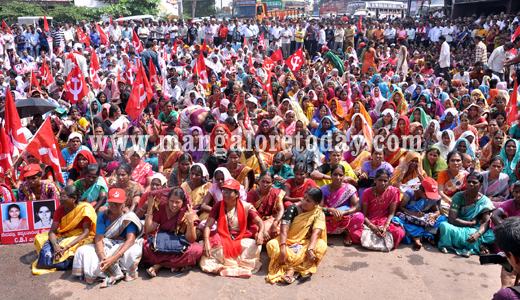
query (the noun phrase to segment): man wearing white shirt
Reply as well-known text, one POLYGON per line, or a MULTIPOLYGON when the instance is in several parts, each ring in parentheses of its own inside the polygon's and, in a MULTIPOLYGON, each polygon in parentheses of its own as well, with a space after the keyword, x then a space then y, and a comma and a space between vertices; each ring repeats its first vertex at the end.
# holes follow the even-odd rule
POLYGON ((290 56, 290 39, 292 35, 292 33, 290 29, 288 27, 287 22, 284 26, 284 27, 280 32, 280 34, 282 38, 282 54, 285 60, 286 59, 290 56))
MULTIPOLYGON (((30 28, 31 32, 27 34, 27 35, 29 46, 27 49, 30 50, 30 55, 34 56, 34 57, 38 56, 39 50, 39 35, 36 31, 34 27, 35 26, 30 26, 30 28)), ((1 56, 3 56, 3 51, 1 51, 1 56)))
POLYGON ((119 22, 113 22, 113 25, 109 27, 109 33, 113 43, 117 43, 121 40, 122 36, 121 26, 120 28, 117 23, 119 22))
POLYGON ((504 75, 504 65, 503 61, 505 61, 508 57, 508 51, 510 51, 513 47, 513 43, 509 42, 508 41, 505 45, 495 48, 488 60, 488 65, 492 72, 500 78, 500 81, 503 81, 504 75))
POLYGON ((410 45, 414 42, 415 42, 416 31, 414 27, 409 25, 408 24, 406 31, 407 29, 408 41, 410 45))
POLYGON ((446 42, 449 44, 451 44, 453 40, 452 36, 453 30, 453 29, 449 21, 448 21, 446 25, 442 30, 442 37, 443 35, 446 39, 446 42))
POLYGON ((439 42, 443 44, 441 44, 441 49, 439 58, 438 63, 439 61, 439 65, 435 72, 435 76, 437 77, 439 76, 441 71, 444 73, 444 77, 448 82, 448 86, 451 87, 451 77, 449 72, 450 62, 450 49, 449 45, 446 41, 446 37, 444 36, 440 36, 439 38, 439 42))
POLYGON ((387 24, 387 28, 385 30, 385 42, 389 45, 395 42, 395 39, 396 31, 392 26, 387 24))
MULTIPOLYGON (((437 22, 435 27, 430 30, 429 35, 430 41, 433 42, 438 43, 439 41, 439 39, 442 34, 442 29, 440 26, 440 22, 437 22)), ((447 38, 443 39, 446 40, 446 39, 447 38)))
POLYGON ((232 43, 233 32, 235 28, 235 26, 233 22, 229 22, 229 24, 227 26, 228 29, 227 40, 228 43, 232 43))
POLYGON ((458 63, 456 69, 457 67, 457 73, 455 74, 453 79, 456 80, 461 80, 463 86, 468 86, 470 82, 470 79, 469 72, 465 71, 465 67, 464 64, 460 63, 458 63))
POLYGON ((219 45, 218 40, 218 30, 220 26, 221 25, 217 24, 215 20, 212 20, 211 26, 213 34, 213 37, 214 45, 219 45))
POLYGON ((322 24, 319 25, 318 38, 318 47, 317 51, 321 53, 322 52, 322 48, 327 44, 326 38, 326 34, 324 29, 324 25, 322 24))

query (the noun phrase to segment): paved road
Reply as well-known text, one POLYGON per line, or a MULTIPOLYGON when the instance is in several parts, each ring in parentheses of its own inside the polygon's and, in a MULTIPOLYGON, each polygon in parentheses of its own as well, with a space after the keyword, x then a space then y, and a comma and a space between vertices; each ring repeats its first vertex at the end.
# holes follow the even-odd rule
POLYGON ((163 299, 167 298, 184 299, 339 299, 355 298, 360 299, 436 299, 476 299, 491 299, 492 295, 500 288, 500 267, 495 265, 480 266, 477 255, 467 259, 450 254, 443 254, 434 248, 413 252, 410 246, 402 244, 395 250, 389 253, 369 251, 357 246, 347 248, 342 245, 342 237, 336 236, 329 239, 329 249, 316 273, 310 281, 301 284, 296 282, 290 286, 282 284, 271 285, 265 281, 269 259, 265 250, 261 253, 262 270, 249 279, 235 278, 228 278, 202 273, 196 266, 188 274, 176 275, 163 268, 155 279, 150 279, 144 269, 140 268, 138 279, 132 282, 120 282, 111 288, 100 289, 98 283, 90 286, 72 276, 70 271, 59 271, 48 275, 32 276, 29 265, 37 258, 32 244, 10 245, 0 246, 0 255, 3 259, 0 268, 2 279, 0 283, 1 299, 163 299))

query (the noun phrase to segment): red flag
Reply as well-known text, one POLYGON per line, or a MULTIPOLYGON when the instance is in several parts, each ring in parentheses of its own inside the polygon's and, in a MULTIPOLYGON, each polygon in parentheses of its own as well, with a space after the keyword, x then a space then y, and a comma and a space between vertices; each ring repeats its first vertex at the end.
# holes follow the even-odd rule
POLYGON ((266 88, 269 94, 271 101, 273 98, 271 84, 271 79, 272 75, 271 70, 267 70, 267 77, 266 88))
POLYGON ((124 76, 126 79, 128 84, 134 84, 134 78, 131 66, 130 67, 130 63, 128 63, 126 67, 126 72, 125 70, 124 76))
POLYGON ((204 57, 202 53, 200 53, 193 69, 193 73, 199 75, 200 79, 200 83, 205 84, 209 83, 208 82, 208 77, 204 57))
POLYGON ((171 51, 172 55, 177 54, 177 40, 176 38, 171 49, 171 51))
MULTIPOLYGON (((107 35, 105 33, 100 26, 96 23, 96 27, 99 33, 101 43, 105 45, 106 46, 108 46, 109 42, 107 35)), ((135 31, 134 32, 135 34, 135 31)))
POLYGON ((3 177, 7 170, 11 168, 13 165, 11 153, 9 147, 9 143, 7 133, 6 135, 5 130, 1 124, 0 125, 0 167, 2 168, 2 172, 0 174, 3 177))
POLYGON ((77 27, 78 42, 79 41, 81 43, 89 44, 89 43, 91 39, 84 33, 80 27, 77 27))
POLYGON ((514 42, 515 38, 520 35, 520 26, 518 26, 518 27, 513 35, 511 39, 511 42, 514 42))
POLYGON ((12 142, 17 149, 21 151, 26 147, 27 143, 26 139, 23 133, 22 128, 21 121, 12 96, 11 92, 9 88, 6 89, 5 104, 5 122, 4 126, 7 134, 11 136, 12 142))
POLYGON ((4 21, 2 21, 2 29, 6 27, 8 28, 8 33, 11 34, 12 34, 11 30, 10 29, 4 21))
POLYGON ((152 61, 151 57, 150 56, 148 67, 149 71, 150 81, 151 86, 154 86, 159 83, 159 80, 156 73, 156 68, 152 61))
POLYGON ((281 50, 282 49, 279 49, 271 55, 270 58, 273 62, 283 61, 283 56, 281 50))
POLYGON ((263 67, 267 70, 272 71, 274 69, 275 65, 275 64, 270 58, 266 57, 264 61, 263 67))
POLYGON ((202 46, 201 51, 208 51, 208 48, 206 43, 206 39, 205 38, 202 46))
POLYGON ((515 83, 511 98, 509 102, 506 110, 507 114, 507 124, 511 126, 517 122, 518 118, 518 107, 517 102, 518 84, 516 79, 515 83))
POLYGON ((71 104, 75 104, 81 99, 88 95, 89 91, 85 80, 82 73, 79 68, 75 60, 73 60, 74 65, 71 72, 70 72, 66 81, 66 98, 71 104))
POLYGON ((95 89, 99 89, 100 87, 100 78, 94 65, 94 59, 92 59, 90 63, 89 71, 89 75, 92 86, 95 89))
POLYGON ((264 34, 262 33, 259 39, 258 45, 261 46, 263 46, 264 50, 265 48, 265 43, 264 34))
POLYGON ((42 92, 40 86, 40 85, 37 80, 35 75, 34 72, 31 71, 31 73, 30 86, 29 91, 31 91, 32 86, 36 86, 38 90, 38 91, 42 92))
POLYGON ((46 14, 44 14, 44 29, 45 31, 50 33, 50 32, 46 16, 46 14))
POLYGON ((358 22, 357 30, 360 31, 361 31, 362 27, 362 17, 360 14, 360 18, 358 22))
POLYGON ((91 64, 95 69, 97 72, 100 68, 99 59, 98 60, 97 54, 95 50, 96 49, 92 49, 92 53, 91 64))
POLYGON ((247 104, 245 107, 245 116, 244 125, 246 129, 251 130, 253 129, 253 126, 252 126, 250 118, 248 113, 247 104))
POLYGON ((110 18, 110 23, 109 24, 113 26, 113 17, 111 13, 110 18))
POLYGON ((253 76, 257 74, 256 73, 252 59, 251 53, 249 56, 249 68, 250 72, 253 76))
POLYGON ((42 63, 42 64, 37 75, 38 77, 39 75, 42 79, 42 83, 44 86, 48 86, 55 82, 55 81, 48 67, 47 63, 42 63))
MULTIPOLYGON (((119 23, 120 26, 123 22, 123 20, 121 20, 117 23, 119 23)), ((123 17, 123 14, 121 14, 119 18, 120 19, 124 18, 123 17)))
POLYGON ((132 30, 133 34, 132 39, 132 45, 135 49, 136 52, 139 53, 143 51, 144 50, 140 40, 135 30, 132 30))
POLYGON ((244 36, 244 41, 242 47, 248 46, 247 45, 247 41, 245 35, 244 36))
POLYGON ((280 18, 278 19, 283 20, 284 18, 284 12, 282 11, 280 15, 280 18))
POLYGON ((301 67, 304 61, 304 58, 301 46, 297 51, 286 60, 285 63, 289 68, 292 72, 294 72, 298 71, 301 67))
POLYGON ((136 119, 140 115, 143 110, 148 104, 148 95, 153 95, 153 93, 149 83, 145 75, 143 67, 141 67, 138 72, 136 76, 132 91, 126 108, 126 112, 132 119, 136 119))
POLYGON ((51 125, 50 120, 52 118, 47 118, 27 147, 26 150, 46 165, 53 168, 56 180, 65 184, 61 171, 61 166, 65 166, 65 161, 62 155, 51 125))

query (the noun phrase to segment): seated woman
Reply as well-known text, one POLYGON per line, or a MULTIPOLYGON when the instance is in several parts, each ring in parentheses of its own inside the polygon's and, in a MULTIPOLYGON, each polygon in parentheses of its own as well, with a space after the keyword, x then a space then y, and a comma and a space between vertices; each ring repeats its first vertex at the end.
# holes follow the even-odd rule
POLYGON ((358 186, 359 190, 358 194, 359 195, 359 201, 362 202, 362 195, 366 189, 372 186, 374 179, 375 174, 379 169, 383 168, 388 170, 391 175, 393 174, 394 168, 388 163, 384 161, 384 151, 382 147, 374 147, 373 145, 371 153, 371 160, 364 162, 361 169, 361 173, 359 176, 358 186))
POLYGON ((143 158, 146 152, 145 149, 138 147, 140 148, 132 153, 128 160, 128 164, 131 169, 131 179, 135 182, 140 184, 145 190, 145 191, 149 190, 150 181, 152 176, 153 176, 152 165, 146 162, 143 158))
POLYGON ((126 198, 126 194, 124 190, 119 188, 115 188, 110 190, 108 197, 109 209, 100 213, 97 220, 96 226, 95 245, 86 245, 81 247, 77 250, 74 259, 72 276, 85 277, 88 284, 92 284, 97 280, 103 281, 102 287, 107 287, 112 286, 117 280, 124 279, 126 282, 135 280, 138 276, 138 265, 142 256, 142 236, 144 228, 139 219, 134 212, 130 211, 124 213, 126 198))
POLYGON ((436 145, 432 145, 427 148, 426 153, 426 158, 422 162, 423 169, 427 176, 437 180, 438 174, 442 171, 447 169, 448 167, 445 160, 441 156, 441 152, 440 148, 436 145))
POLYGON ((180 185, 189 180, 189 171, 192 164, 193 163, 192 158, 189 154, 184 153, 180 155, 178 159, 177 166, 175 166, 170 174, 168 181, 168 187, 180 186, 180 185))
POLYGON ((96 213, 92 206, 85 202, 80 202, 80 192, 76 186, 66 186, 62 191, 59 199, 60 205, 54 213, 53 222, 49 231, 36 235, 34 239, 35 248, 39 258, 42 258, 33 263, 32 272, 35 276, 49 273, 59 269, 66 269, 72 266, 72 258, 79 247, 89 244, 93 244, 97 218, 96 213), (45 264, 45 257, 53 257, 52 264, 45 264))
POLYGON ((199 213, 203 201, 208 193, 208 191, 211 187, 213 183, 205 181, 208 176, 207 170, 204 165, 198 164, 193 164, 190 168, 190 180, 182 184, 181 187, 185 190, 191 201, 190 201, 193 208, 194 213, 200 215, 200 219, 205 220, 207 217, 207 213, 201 212, 199 213))
POLYGON ((318 148, 312 144, 309 138, 311 134, 309 130, 303 130, 300 134, 300 139, 296 141, 296 144, 288 155, 291 159, 291 166, 294 166, 296 163, 301 162, 306 164, 309 172, 313 172, 321 162, 321 155, 318 148))
POLYGON ((185 236, 186 241, 191 244, 180 254, 171 254, 153 250, 149 242, 145 241, 143 245, 143 262, 152 266, 147 271, 151 277, 156 277, 158 271, 163 267, 169 268, 182 272, 189 266, 196 264, 198 259, 202 256, 202 246, 196 242, 197 236, 196 231, 199 221, 197 216, 193 211, 189 200, 184 190, 180 186, 170 190, 167 203, 160 204, 158 210, 154 211, 155 203, 155 197, 148 198, 147 202, 147 211, 144 225, 146 234, 151 235, 158 229, 161 232, 166 232, 177 235, 179 234, 185 236))
POLYGON ((67 181, 67 185, 73 185, 75 181, 76 181, 85 177, 86 168, 88 164, 98 164, 95 158, 89 150, 80 150, 76 156, 71 169, 69 171, 69 176, 67 181))
POLYGON ((502 172, 510 177, 509 178, 508 184, 510 188, 518 179, 517 175, 515 171, 517 165, 520 158, 520 144, 517 140, 513 139, 508 139, 504 145, 500 153, 500 157, 502 157, 505 163, 504 168, 502 172))
POLYGON ((280 152, 274 155, 272 165, 268 170, 274 175, 274 183, 273 187, 284 190, 285 184, 288 179, 294 178, 294 174, 293 170, 289 165, 285 164, 285 155, 280 152))
POLYGON ((395 118, 395 114, 394 110, 390 109, 385 109, 382 113, 382 115, 372 127, 373 131, 377 131, 378 129, 383 127, 387 129, 390 132, 394 131, 397 125, 397 119, 395 118))
POLYGON ((446 162, 448 153, 450 153, 455 147, 456 141, 452 130, 447 129, 447 130, 442 131, 441 138, 441 139, 438 143, 434 144, 439 147, 441 152, 440 156, 442 157, 446 162))
POLYGON ((78 188, 80 195, 80 201, 84 201, 92 205, 96 211, 98 213, 108 208, 108 204, 106 204, 107 195, 109 190, 106 181, 100 173, 101 170, 99 165, 91 163, 86 166, 85 171, 84 178, 78 180, 74 182, 74 186, 78 188))
POLYGON ((55 182, 48 180, 42 180, 42 170, 40 166, 36 164, 30 164, 25 166, 23 170, 24 182, 20 184, 19 189, 18 200, 22 202, 25 201, 30 201, 48 199, 59 199, 60 195, 59 189, 55 182))
POLYGON ((299 275, 303 279, 307 279, 316 273, 318 266, 327 250, 327 236, 326 231, 325 218, 319 204, 322 199, 322 193, 317 187, 312 187, 305 191, 303 200, 297 204, 291 204, 288 209, 283 215, 280 236, 272 240, 267 243, 267 251, 270 258, 269 273, 267 276, 267 281, 273 284, 277 282, 283 281, 289 284, 293 283, 299 275), (292 250, 299 249, 299 251, 292 250))
POLYGON ((394 222, 397 222, 403 226, 406 232, 405 239, 408 244, 414 241, 413 250, 418 251, 422 248, 421 238, 426 238, 433 246, 435 242, 434 236, 438 236, 438 229, 441 223, 447 220, 446 217, 440 215, 439 205, 440 199, 438 194, 437 181, 430 177, 425 177, 418 189, 413 190, 411 189, 405 192, 398 207, 398 211, 393 219, 394 222))
POLYGON ((448 162, 447 160, 448 168, 440 172, 439 172, 437 180, 438 184, 439 192, 441 199, 441 212, 443 216, 448 216, 448 210, 450 205, 452 201, 452 197, 458 192, 466 189, 466 178, 469 172, 462 170, 462 153, 455 150, 448 154, 448 162))
POLYGON ((481 189, 479 192, 486 196, 498 207, 502 202, 507 200, 510 196, 509 181, 509 176, 502 172, 504 168, 505 163, 503 158, 499 156, 494 156, 496 157, 491 158, 489 165, 489 171, 480 172, 484 178, 483 184, 481 189))
POLYGON ((270 128, 267 138, 260 143, 260 148, 261 150, 273 155, 279 152, 283 152, 284 154, 287 152, 287 148, 285 144, 284 140, 281 135, 279 128, 276 126, 274 126, 270 128))
POLYGON ((308 178, 308 169, 305 163, 300 162, 295 164, 294 171, 294 177, 287 180, 284 188, 285 192, 284 203, 284 209, 286 209, 292 204, 298 204, 303 200, 305 193, 309 188, 314 187, 318 187, 316 183, 312 179, 308 178))
POLYGON ((387 136, 383 145, 384 147, 384 160, 390 164, 394 168, 400 165, 401 161, 406 157, 407 151, 401 147, 399 142, 398 137, 395 133, 392 133, 387 136))
POLYGON ((141 195, 138 206, 135 213, 141 219, 143 219, 148 209, 149 200, 154 198, 153 208, 153 212, 158 211, 160 204, 168 202, 168 196, 170 191, 167 186, 167 179, 161 173, 156 173, 151 179, 150 190, 147 192, 141 195))
POLYGON ((330 162, 323 164, 311 173, 311 178, 315 181, 317 185, 321 187, 328 184, 332 183, 331 171, 331 167, 337 164, 341 164, 345 172, 344 181, 353 185, 357 185, 358 178, 352 169, 349 164, 341 160, 342 156, 342 151, 338 148, 333 148, 329 154, 330 162))
POLYGON ((120 164, 115 171, 117 180, 114 184, 110 186, 110 189, 116 188, 125 190, 126 199, 125 206, 131 211, 136 212, 140 198, 144 191, 141 185, 131 180, 131 167, 127 164, 120 164))
POLYGON ((344 182, 345 170, 341 164, 332 165, 331 172, 332 182, 320 188, 323 194, 323 200, 320 204, 323 208, 323 212, 327 213, 326 220, 327 234, 340 234, 345 232, 344 246, 348 246, 352 245, 352 240, 350 236, 350 231, 362 226, 364 218, 360 212, 361 208, 360 202, 357 196, 356 187, 344 182))
POLYGON ((74 132, 69 135, 67 143, 67 147, 61 150, 63 157, 66 163, 66 166, 61 168, 64 179, 67 183, 69 172, 73 167, 73 164, 77 155, 78 155, 81 150, 85 150, 91 152, 86 146, 82 145, 82 140, 83 136, 78 132, 74 132))
MULTIPOLYGON (((227 179, 233 179, 227 168, 221 167, 214 171, 212 185, 209 189, 202 203, 199 211, 201 212, 199 218, 201 222, 205 221, 207 218, 207 214, 202 213, 209 213, 211 210, 214 204, 223 200, 223 196, 221 188, 227 179)), ((247 200, 247 194, 246 194, 243 186, 241 184, 239 194, 239 199, 244 202, 248 201, 247 200)))
POLYGON ((465 257, 469 257, 473 254, 488 254, 489 250, 485 244, 494 244, 494 235, 492 230, 488 230, 490 225, 490 215, 495 209, 490 199, 479 192, 483 184, 484 178, 478 171, 468 174, 466 182, 467 186, 467 191, 457 192, 454 196, 449 211, 448 221, 440 224, 440 238, 438 246, 442 253, 446 253, 453 251, 458 255, 465 257))
POLYGON ((264 241, 264 223, 254 208, 250 203, 239 201, 239 194, 240 186, 239 182, 233 179, 229 179, 221 186, 223 197, 223 201, 217 202, 212 208, 205 226, 201 243, 203 246, 203 254, 200 260, 200 267, 205 272, 218 274, 225 277, 249 277, 260 270, 261 266, 260 258, 261 246, 264 241), (217 232, 210 237, 211 229, 218 219, 217 232), (251 227, 252 223, 256 224, 258 228, 258 234, 256 240, 252 239, 256 232, 254 227, 251 227))
POLYGON ((426 175, 422 167, 422 159, 420 154, 416 152, 408 152, 405 158, 399 165, 395 170, 390 179, 390 184, 399 189, 403 193, 410 188, 417 187, 426 175))
MULTIPOLYGON (((482 170, 490 168, 490 162, 492 158, 497 156, 501 153, 504 143, 506 139, 506 134, 501 130, 499 129, 493 133, 491 139, 482 149, 480 157, 480 162, 482 170)), ((491 120, 489 124, 494 124, 495 120, 491 120)))
MULTIPOLYGON (((456 140, 458 140, 463 133, 469 130, 470 131, 477 137, 478 137, 478 132, 476 128, 474 126, 470 125, 470 118, 468 114, 463 112, 460 116, 460 125, 456 126, 453 130, 454 135, 456 140)), ((487 123, 486 121, 486 125, 487 127, 487 123)))
POLYGON ((376 173, 374 178, 375 186, 364 191, 362 207, 361 211, 364 217, 364 226, 359 227, 351 232, 351 237, 354 243, 361 244, 361 236, 364 230, 371 230, 379 237, 384 238, 388 232, 392 235, 395 249, 405 235, 404 229, 390 222, 395 215, 400 199, 400 193, 399 189, 390 185, 390 173, 385 169, 379 169, 376 173), (367 229, 364 229, 366 225, 367 229))
POLYGON ((118 166, 118 162, 114 161, 114 151, 112 142, 109 137, 105 136, 104 123, 95 123, 93 127, 94 129, 94 133, 93 137, 86 142, 86 145, 92 153, 95 159, 102 169, 110 173, 118 166), (95 142, 91 143, 93 139, 95 142))
POLYGON ((260 174, 259 179, 258 188, 252 190, 247 193, 247 202, 252 204, 262 219, 266 230, 263 234, 264 242, 268 241, 279 235, 279 225, 284 211, 283 200, 285 196, 285 191, 274 187, 275 177, 271 171, 265 170, 260 174))
POLYGON ((178 139, 178 135, 174 132, 167 132, 168 135, 164 142, 164 152, 159 148, 159 152, 157 157, 158 159, 158 169, 157 171, 167 177, 170 177, 173 168, 177 165, 179 158, 183 153, 181 149, 181 145, 178 139))
POLYGON ((224 167, 228 169, 233 178, 237 180, 246 190, 246 192, 253 187, 254 183, 254 171, 250 168, 240 163, 241 151, 236 147, 232 147, 227 154, 227 163, 219 165, 219 167, 224 167))

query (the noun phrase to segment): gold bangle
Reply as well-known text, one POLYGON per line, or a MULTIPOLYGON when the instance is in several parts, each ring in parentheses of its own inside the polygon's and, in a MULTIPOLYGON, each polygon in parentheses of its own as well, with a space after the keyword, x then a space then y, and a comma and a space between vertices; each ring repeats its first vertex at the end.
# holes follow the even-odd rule
POLYGON ((145 212, 145 216, 153 216, 153 212, 152 214, 146 213, 145 212))
POLYGON ((118 250, 115 251, 120 254, 120 258, 121 257, 124 255, 118 250))
POLYGON ((104 252, 102 251, 98 251, 100 252, 97 252, 98 257, 101 252, 104 256, 104 252))
POLYGON ((202 238, 204 239, 209 239, 210 237, 209 236, 205 236, 205 237, 202 238))

